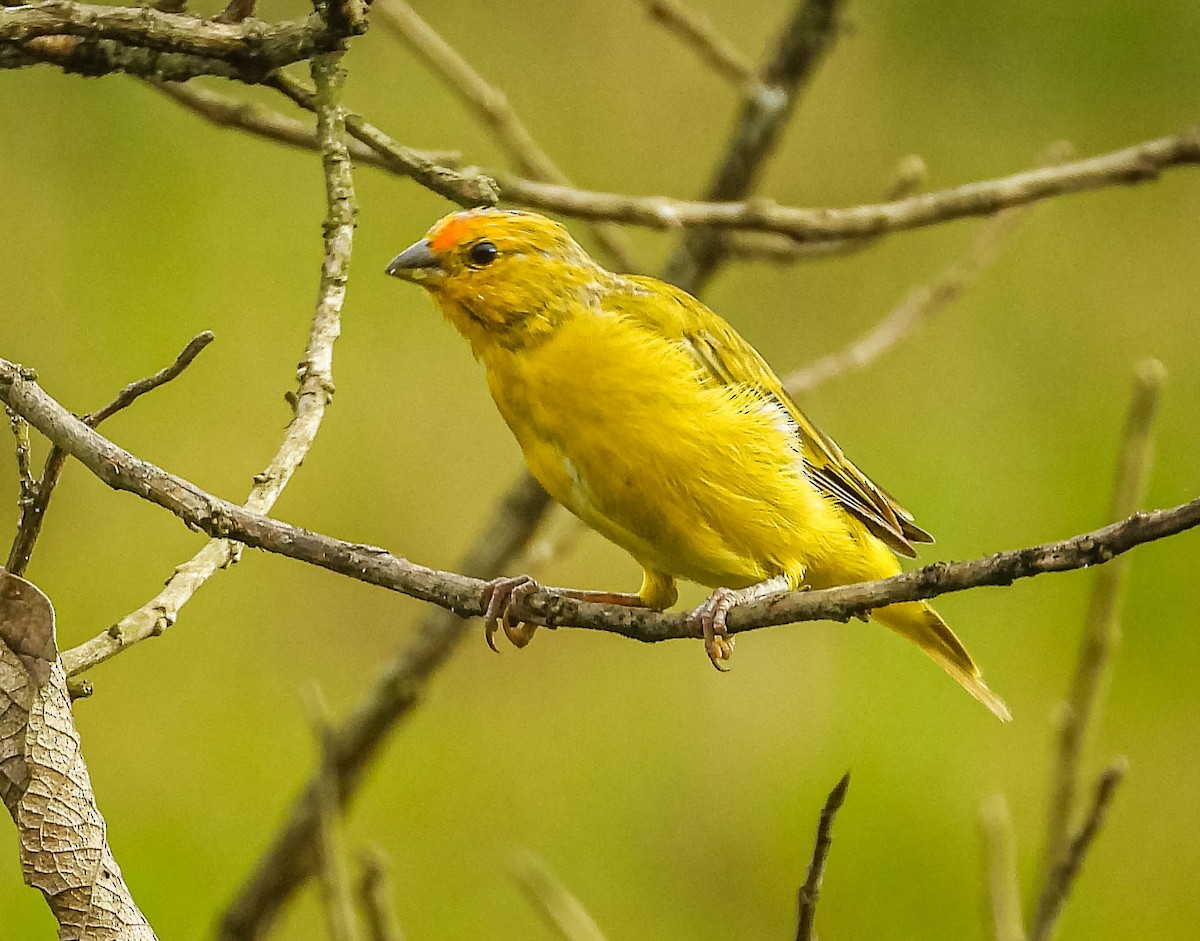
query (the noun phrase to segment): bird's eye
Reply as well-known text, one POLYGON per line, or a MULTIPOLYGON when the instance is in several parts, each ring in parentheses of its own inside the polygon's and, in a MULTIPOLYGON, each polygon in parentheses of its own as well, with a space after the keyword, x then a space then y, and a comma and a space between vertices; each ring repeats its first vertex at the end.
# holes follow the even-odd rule
POLYGON ((493 262, 499 255, 498 249, 492 242, 484 240, 476 243, 468 249, 467 258, 470 265, 477 268, 485 267, 493 262))

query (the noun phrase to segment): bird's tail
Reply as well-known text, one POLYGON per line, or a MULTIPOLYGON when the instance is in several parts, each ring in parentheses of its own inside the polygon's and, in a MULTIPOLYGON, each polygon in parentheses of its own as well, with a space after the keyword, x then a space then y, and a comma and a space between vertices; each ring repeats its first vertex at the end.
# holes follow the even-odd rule
POLYGON ((942 619, 927 603, 919 602, 898 603, 873 611, 872 616, 885 625, 918 645, 968 692, 1002 721, 1010 721, 1011 715, 1006 705, 982 680, 980 670, 960 641, 942 619))

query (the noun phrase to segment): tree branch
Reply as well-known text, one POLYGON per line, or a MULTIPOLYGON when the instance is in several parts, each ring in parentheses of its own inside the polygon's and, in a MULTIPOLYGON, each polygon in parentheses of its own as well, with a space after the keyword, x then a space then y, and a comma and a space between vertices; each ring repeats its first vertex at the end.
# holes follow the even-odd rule
MULTIPOLYGON (((38 487, 31 470, 31 450, 28 423, 19 416, 9 413, 9 425, 15 440, 15 452, 18 481, 18 504, 23 518, 36 498, 38 487)), ((21 574, 19 571, 12 574, 21 574)))
MULTIPOLYGON (((504 172, 467 168, 461 171, 435 165, 429 180, 403 169, 394 169, 461 205, 505 203, 587 220, 606 220, 658 229, 709 226, 737 233, 766 233, 787 238, 787 242, 757 239, 735 249, 740 258, 750 254, 772 256, 842 254, 856 241, 968 217, 991 215, 1005 209, 1059 196, 1117 185, 1131 185, 1155 180, 1164 170, 1200 163, 1200 128, 1158 139, 1098 156, 929 193, 850 207, 824 208, 781 207, 766 198, 737 202, 705 202, 661 196, 644 197, 546 184, 504 172)), ((347 124, 350 133, 388 162, 405 149, 377 127, 351 114, 347 124)), ((233 112, 242 105, 229 105, 220 123, 273 139, 279 139, 260 122, 233 112)), ((289 92, 276 76, 271 80, 301 106, 311 108, 310 99, 289 92)))
POLYGON ((741 202, 707 202, 579 190, 544 184, 497 172, 493 174, 501 190, 502 201, 582 219, 601 219, 662 229, 692 226, 709 226, 729 230, 777 232, 802 242, 859 237, 908 230, 966 217, 990 215, 1003 209, 1056 196, 1121 184, 1134 184, 1153 180, 1169 168, 1200 163, 1200 128, 1176 136, 1161 138, 1099 156, 884 203, 841 208, 785 208, 763 198, 741 202))
POLYGON ((1065 848, 1063 854, 1047 875, 1045 891, 1039 901, 1039 906, 1029 933, 1029 941, 1048 941, 1064 905, 1072 889, 1083 862, 1102 826, 1117 788, 1121 783, 1127 770, 1126 760, 1122 757, 1102 772, 1096 783, 1091 806, 1080 829, 1065 848))
POLYGON ((556 937, 563 941, 606 941, 603 932, 581 903, 542 860, 526 849, 515 854, 509 866, 510 873, 524 895, 556 937))
MULTIPOLYGON (((420 703, 426 682, 448 659, 466 633, 468 624, 449 610, 436 609, 419 624, 416 637, 384 671, 366 697, 334 733, 332 746, 342 804, 348 804, 366 769, 398 724, 420 703)), ((286 820, 223 916, 218 934, 221 941, 250 941, 264 936, 287 900, 315 870, 316 858, 312 846, 316 830, 318 774, 314 773, 295 799, 286 820)), ((498 576, 530 540, 551 502, 548 496, 529 474, 524 474, 498 504, 491 519, 461 564, 462 570, 486 579, 498 576)))
POLYGON ((1023 206, 1005 210, 986 220, 965 255, 926 284, 913 288, 899 305, 891 310, 869 331, 838 352, 825 356, 784 377, 784 386, 792 396, 802 396, 828 381, 867 368, 915 331, 936 313, 959 297, 995 259, 1003 242, 1013 233, 1031 206, 1023 206))
POLYGON ((107 842, 105 820, 98 809, 72 715, 65 673, 58 658, 53 609, 47 597, 26 580, 0 570, 0 796, 16 823, 22 872, 27 884, 41 891, 60 927, 59 937, 88 941, 155 941, 155 935, 133 899, 107 842))
MULTIPOLYGON (((217 126, 246 131, 269 140, 309 151, 320 151, 321 143, 314 127, 296 118, 246 100, 221 94, 193 83, 157 82, 147 79, 147 84, 170 99, 217 126)), ((386 157, 356 139, 347 141, 348 149, 356 164, 364 164, 411 176, 413 167, 432 167, 439 171, 451 169, 446 165, 462 159, 458 152, 405 149, 407 161, 403 166, 394 157, 386 157)), ((354 116, 347 112, 348 121, 354 116)), ((458 189, 456 195, 463 195, 458 189)))
POLYGON ((812 856, 805 881, 798 892, 798 924, 795 941, 813 941, 816 909, 825 867, 832 842, 832 827, 837 813, 843 805, 850 781, 850 775, 848 771, 837 783, 829 794, 821 810, 812 856))
POLYGON ((333 749, 333 739, 327 707, 319 688, 313 685, 307 700, 309 717, 318 746, 316 802, 317 806, 317 820, 316 845, 321 896, 330 941, 358 941, 358 928, 344 835, 333 749))
MULTIPOLYGON (((276 454, 268 466, 254 478, 254 485, 244 505, 253 514, 269 511, 311 449, 334 391, 332 371, 333 346, 340 333, 340 317, 345 297, 357 210, 340 100, 343 77, 334 60, 320 56, 313 60, 313 74, 319 77, 318 131, 322 144, 327 213, 324 222, 324 252, 318 295, 305 352, 298 367, 296 392, 289 395, 294 414, 276 454)), ((180 610, 204 582, 222 568, 238 560, 240 550, 226 539, 216 538, 188 561, 179 565, 162 590, 150 601, 86 642, 64 653, 63 661, 69 675, 75 675, 152 636, 159 635, 176 620, 180 610)))
MULTIPOLYGON (((760 169, 773 151, 802 90, 837 37, 841 0, 800 0, 776 42, 776 46, 756 83, 747 87, 744 103, 725 156, 708 187, 705 198, 712 202, 736 201, 745 198, 755 187, 760 169)), ((705 230, 688 231, 666 266, 665 279, 695 294, 699 294, 722 260, 725 251, 722 233, 705 230)))
MULTIPOLYGON (((799 242, 788 236, 772 233, 747 231, 725 234, 724 246, 726 259, 763 260, 780 264, 847 256, 864 250, 879 242, 883 235, 817 241, 799 242)), ((909 154, 899 160, 882 198, 886 202, 895 201, 916 194, 926 182, 928 173, 926 165, 919 155, 909 154)))
POLYGON ((1025 941, 1016 862, 1016 849, 1009 809, 1003 794, 997 793, 983 803, 980 814, 980 825, 984 855, 988 906, 991 917, 990 922, 993 941, 1025 941))
MULTIPOLYGON (((33 549, 40 532, 50 500, 66 460, 66 453, 53 446, 47 456, 40 479, 33 485, 28 500, 22 500, 22 512, 5 568, 13 575, 23 575, 29 563, 33 549)), ((165 384, 180 375, 214 339, 214 333, 206 330, 194 337, 181 352, 173 363, 151 376, 131 383, 124 388, 113 401, 99 410, 84 416, 83 421, 91 427, 97 427, 108 418, 132 404, 139 397, 165 384)))
MULTIPOLYGON (((438 165, 422 153, 400 145, 374 125, 350 112, 344 112, 346 131, 365 145, 376 151, 390 166, 393 171, 408 176, 419 184, 460 205, 468 207, 494 204, 499 197, 494 181, 481 171, 467 169, 462 171, 438 165)), ((276 72, 263 82, 278 90, 300 107, 315 112, 317 103, 314 92, 298 80, 282 72, 276 72)))
POLYGON ((147 7, 116 7, 61 0, 46 0, 40 3, 0 8, 0 68, 19 67, 40 62, 55 64, 70 72, 97 75, 120 71, 177 81, 208 73, 255 83, 282 66, 337 49, 347 37, 366 30, 365 10, 357 3, 335 4, 315 12, 305 20, 270 24, 254 18, 231 24, 147 7))
MULTIPOLYGON (((172 512, 190 528, 300 560, 449 609, 464 617, 481 615, 483 580, 425 567, 376 547, 347 542, 281 522, 215 497, 190 483, 128 453, 79 421, 50 397, 17 365, 0 359, 0 398, 53 442, 67 450, 110 487, 131 492, 172 512)), ((819 590, 794 592, 735 607, 728 618, 731 633, 814 619, 845 620, 893 603, 930 598, 975 587, 1009 585, 1017 579, 1099 565, 1143 543, 1171 536, 1200 525, 1200 497, 1169 509, 1143 511, 1105 527, 1064 540, 1006 552, 967 562, 939 562, 891 578, 819 590)), ((545 588, 524 597, 512 614, 521 620, 549 627, 573 627, 605 631, 648 642, 696 636, 687 615, 579 601, 545 588)))
MULTIPOLYGON (((1108 665, 1120 633, 1120 610, 1128 573, 1127 560, 1122 559, 1094 574, 1092 592, 1076 666, 1066 701, 1062 704, 1058 743, 1058 754, 1052 778, 1046 836, 1041 865, 1042 887, 1033 919, 1031 937, 1048 937, 1047 922, 1056 919, 1062 888, 1055 875, 1069 851, 1085 745, 1102 696, 1108 665)), ((1109 514, 1124 515, 1143 503, 1153 461, 1153 428, 1166 369, 1156 360, 1145 360, 1137 366, 1130 407, 1123 430, 1109 514)))
POLYGON ((375 848, 363 853, 360 858, 361 872, 358 888, 359 898, 368 925, 370 941, 403 941, 403 935, 393 910, 391 896, 390 861, 382 849, 375 848))
POLYGON ((735 45, 720 33, 705 15, 689 7, 679 0, 639 0, 649 16, 668 30, 674 33, 694 50, 700 58, 721 76, 741 87, 750 86, 757 83, 754 67, 735 45))

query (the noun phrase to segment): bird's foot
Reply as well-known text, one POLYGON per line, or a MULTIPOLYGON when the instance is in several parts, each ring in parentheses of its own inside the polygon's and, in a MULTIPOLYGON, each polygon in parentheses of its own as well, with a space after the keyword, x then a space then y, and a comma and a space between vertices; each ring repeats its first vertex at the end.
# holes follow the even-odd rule
POLYGON ((706 600, 688 615, 688 619, 694 630, 698 628, 702 634, 705 644, 705 649, 714 667, 721 672, 727 672, 727 668, 722 666, 722 662, 731 659, 735 639, 728 634, 726 623, 728 611, 740 601, 738 593, 729 588, 717 588, 706 600))
POLYGON ((483 614, 486 642, 492 650, 498 652, 494 639, 497 630, 502 629, 509 640, 516 648, 524 648, 530 641, 538 625, 522 623, 510 614, 511 610, 524 598, 540 589, 538 583, 528 575, 495 578, 484 584, 481 595, 481 605, 485 609, 483 614))

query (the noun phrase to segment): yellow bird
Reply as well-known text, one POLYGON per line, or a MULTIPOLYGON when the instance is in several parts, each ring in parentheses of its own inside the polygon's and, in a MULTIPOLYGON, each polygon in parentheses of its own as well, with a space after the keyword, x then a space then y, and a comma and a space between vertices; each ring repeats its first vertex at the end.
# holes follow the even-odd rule
MULTIPOLYGON (((715 589, 691 616, 716 667, 732 653, 725 618, 733 605, 802 587, 821 588, 892 576, 901 570, 894 553, 914 557, 913 543, 933 541, 910 514, 847 459, 838 446, 804 416, 767 363, 728 323, 686 292, 650 277, 613 274, 593 261, 561 225, 535 213, 481 209, 448 214, 387 266, 387 273, 423 286, 483 364, 494 402, 522 448, 531 472, 555 500, 634 557, 645 571, 637 594, 570 591, 576 597, 663 610, 677 601, 676 577, 715 589)), ((1005 704, 985 685, 970 654, 937 613, 922 601, 873 610, 872 617, 911 640, 999 718, 1010 718, 1005 704)), ((524 576, 490 582, 484 596, 487 640, 500 625, 519 647, 530 637, 507 613, 514 599, 538 587, 524 576)))

